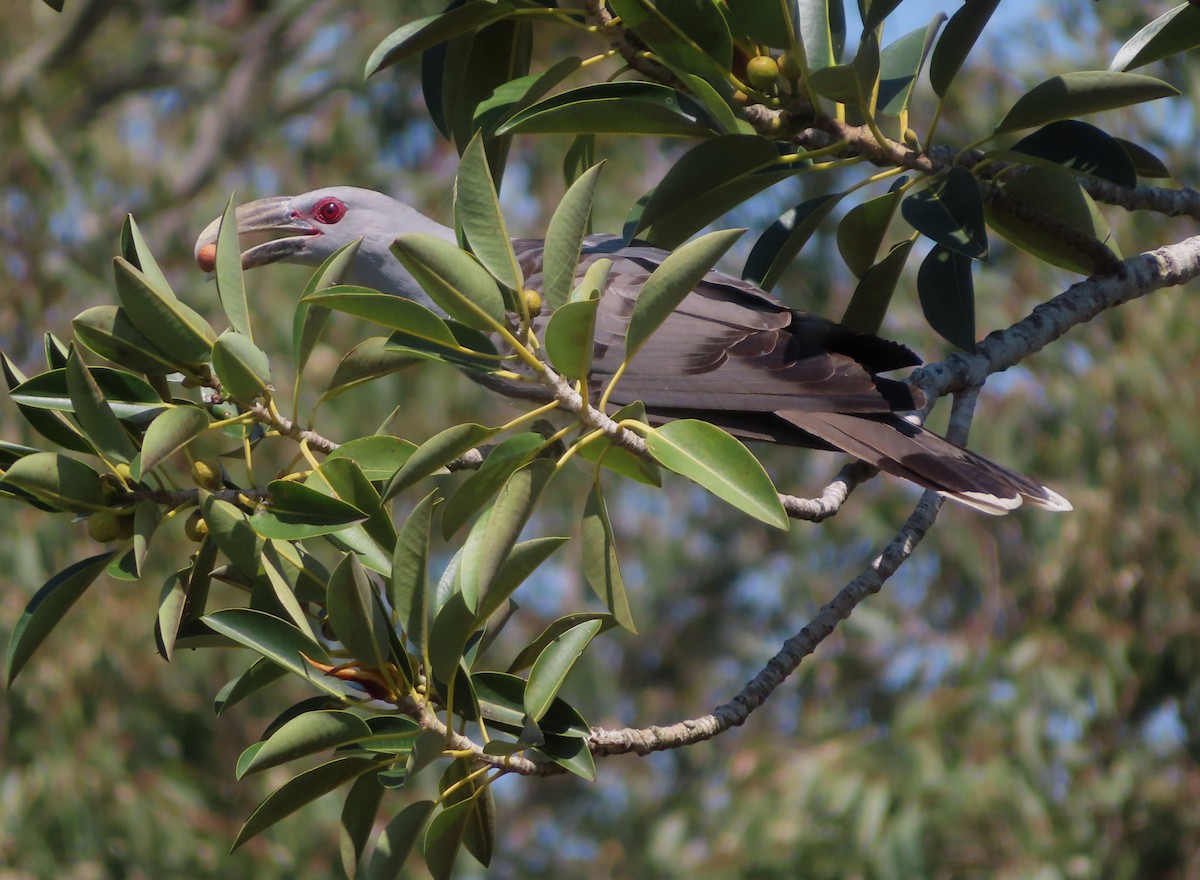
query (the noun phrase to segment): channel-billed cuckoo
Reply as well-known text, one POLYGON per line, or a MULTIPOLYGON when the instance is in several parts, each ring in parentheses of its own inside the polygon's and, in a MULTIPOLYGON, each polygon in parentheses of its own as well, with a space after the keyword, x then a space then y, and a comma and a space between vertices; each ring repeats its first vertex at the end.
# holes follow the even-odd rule
MULTIPOLYGON (((754 285, 712 270, 655 332, 626 369, 609 401, 617 405, 642 400, 652 421, 700 417, 744 439, 843 451, 876 467, 988 513, 1003 514, 1025 503, 1055 511, 1071 510, 1068 500, 1038 483, 960 447, 900 416, 923 406, 926 398, 920 390, 877 373, 918 365, 921 361, 904 345, 862 333, 792 308, 754 285)), ((281 261, 318 265, 339 248, 358 238, 362 241, 345 281, 413 299, 444 315, 389 250, 396 236, 417 231, 455 242, 455 232, 386 195, 360 188, 333 186, 294 196, 264 198, 236 208, 238 232, 280 236, 245 250, 241 256, 244 269, 281 261)), ((591 388, 602 388, 624 359, 624 339, 631 311, 646 281, 667 252, 642 244, 625 245, 616 235, 587 237, 577 274, 603 256, 614 261, 598 306, 591 388)), ((522 238, 513 242, 528 288, 537 290, 541 282, 543 241, 522 238)), ((213 266, 219 220, 211 223, 199 237, 194 251, 198 264, 208 272, 213 266)), ((545 324, 544 313, 535 320, 535 329, 545 324)))

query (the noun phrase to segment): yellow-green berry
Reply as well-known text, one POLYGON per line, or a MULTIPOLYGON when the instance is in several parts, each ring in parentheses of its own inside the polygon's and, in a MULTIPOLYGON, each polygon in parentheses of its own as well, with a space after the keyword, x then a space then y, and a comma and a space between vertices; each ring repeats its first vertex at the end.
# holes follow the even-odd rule
POLYGON ((746 70, 749 83, 759 90, 770 90, 775 84, 779 75, 779 66, 775 59, 768 55, 760 55, 749 60, 746 70))
POLYGON ((195 542, 201 542, 209 533, 209 528, 200 510, 195 510, 189 516, 185 523, 184 527, 186 536, 191 540, 195 542))

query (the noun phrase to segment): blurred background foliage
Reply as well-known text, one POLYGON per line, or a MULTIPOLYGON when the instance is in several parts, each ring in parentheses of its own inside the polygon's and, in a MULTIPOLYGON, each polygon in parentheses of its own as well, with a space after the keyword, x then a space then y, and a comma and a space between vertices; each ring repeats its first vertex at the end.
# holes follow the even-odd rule
MULTIPOLYGON (((682 752, 602 762, 599 782, 502 780, 497 791, 502 820, 491 877, 1192 877, 1200 875, 1200 544, 1200 431, 1194 378, 1200 363, 1200 300, 1170 289, 1102 317, 987 386, 971 443, 986 455, 1044 479, 1075 502, 1074 514, 983 517, 951 504, 917 558, 853 616, 744 728, 682 752)), ((218 314, 214 290, 193 267, 191 242, 234 189, 248 198, 343 182, 385 190, 444 220, 457 156, 426 120, 416 68, 407 64, 362 83, 368 51, 400 22, 437 9, 434 3, 314 0, 68 0, 62 16, 31 0, 15 0, 0 19, 0 346, 19 360, 40 361, 43 328, 69 339, 69 319, 85 307, 113 301, 109 266, 124 213, 134 213, 179 294, 210 317, 218 314)), ((234 783, 234 759, 285 704, 260 696, 215 720, 211 698, 244 660, 180 654, 171 668, 153 652, 157 582, 100 582, 0 702, 0 878, 327 877, 337 875, 336 799, 309 807, 230 857, 225 853, 245 815, 278 778, 234 783)), ((631 488, 609 500, 643 636, 611 635, 595 646, 571 686, 587 718, 605 726, 664 723, 700 714, 726 699, 867 560, 914 496, 908 487, 876 479, 831 523, 768 534, 681 482, 665 495, 631 488)), ((1002 6, 956 87, 943 124, 947 139, 969 142, 1028 86, 1064 69, 1104 68, 1119 44, 1169 4, 1013 3, 1002 6)), ((402 400, 405 429, 420 436, 502 406, 449 369, 428 365, 331 404, 346 433, 370 431, 402 400)), ((0 639, 43 579, 90 550, 82 527, 11 505, 0 551, 0 639)), ((1200 179, 1191 133, 1197 86, 1195 62, 1180 56, 1156 67, 1185 97, 1106 121, 1108 129, 1157 151, 1185 186, 1200 179)), ((980 328, 1003 327, 1073 280, 994 241, 993 258, 975 277, 980 328)), ((522 136, 514 144, 503 192, 513 233, 539 235, 561 191, 562 138, 522 136)), ((609 159, 596 226, 612 229, 684 146, 650 139, 600 139, 597 156, 609 159)), ((792 304, 837 317, 854 287, 825 237, 810 243, 778 289, 792 304)), ((304 269, 274 268, 247 279, 262 316, 278 314, 274 349, 283 351, 304 269)), ((764 457, 783 491, 820 488, 839 464, 831 454, 773 450, 764 457)), ((1125 254, 1183 237, 1179 222, 1105 210, 1125 254)), ((910 296, 891 311, 885 330, 934 360, 946 353, 910 296)), ((523 603, 550 617, 585 589, 567 565, 523 603)), ((763 224, 797 201, 804 184, 790 181, 722 225, 763 224)), ((364 328, 338 320, 310 371, 331 370, 364 328)), ((955 4, 909 0, 913 28, 955 4)), ((13 441, 22 429, 5 399, 0 428, 13 441)), ((539 42, 545 67, 569 47, 539 42)), ((571 50, 586 56, 603 48, 583 35, 571 50)))

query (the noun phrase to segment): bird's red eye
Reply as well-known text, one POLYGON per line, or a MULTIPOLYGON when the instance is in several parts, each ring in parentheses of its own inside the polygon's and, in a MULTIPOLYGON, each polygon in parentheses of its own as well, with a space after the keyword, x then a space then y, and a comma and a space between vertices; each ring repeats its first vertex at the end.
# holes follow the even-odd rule
POLYGON ((318 202, 312 212, 312 217, 322 224, 334 224, 340 221, 346 213, 346 205, 340 200, 333 197, 327 197, 318 202))

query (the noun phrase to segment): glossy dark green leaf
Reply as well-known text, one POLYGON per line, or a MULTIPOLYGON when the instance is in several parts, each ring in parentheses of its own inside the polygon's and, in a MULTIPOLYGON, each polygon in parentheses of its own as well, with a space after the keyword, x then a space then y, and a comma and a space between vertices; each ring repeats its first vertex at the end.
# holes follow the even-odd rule
POLYGON ((155 341, 155 345, 166 355, 175 359, 174 363, 184 365, 200 363, 208 360, 216 335, 206 321, 192 309, 178 300, 170 290, 157 284, 120 256, 113 260, 118 296, 130 321, 139 332, 155 341))
POLYGON ((90 453, 94 452, 92 445, 80 432, 73 422, 57 412, 47 412, 43 409, 70 408, 69 394, 66 393, 65 378, 59 370, 27 379, 6 354, 0 351, 0 367, 3 371, 10 398, 17 404, 20 415, 43 437, 71 451, 90 453), (23 402, 18 389, 27 385, 34 386, 46 381, 45 377, 55 377, 50 390, 55 399, 44 403, 39 400, 41 392, 31 393, 29 402, 23 402))
MULTIPOLYGON (((263 570, 274 593, 274 598, 290 620, 303 632, 312 635, 312 626, 300 603, 301 580, 312 572, 305 572, 303 559, 289 541, 271 540, 264 545, 261 557, 263 570)), ((319 582, 316 594, 320 601, 325 602, 327 577, 319 582)))
POLYGON ((209 415, 198 407, 181 405, 172 407, 158 415, 147 429, 143 439, 142 448, 134 478, 140 480, 162 462, 206 431, 210 423, 209 415))
POLYGON ((243 403, 249 403, 257 398, 270 396, 270 368, 268 356, 245 336, 233 330, 227 330, 217 339, 212 348, 212 364, 226 394, 243 403))
POLYGON ((574 181, 553 213, 547 229, 543 255, 543 271, 542 294, 552 312, 567 302, 574 285, 584 237, 590 225, 593 197, 602 167, 602 163, 591 167, 574 181))
MULTIPOLYGON (((169 406, 145 379, 125 371, 102 367, 91 367, 89 372, 112 413, 119 419, 136 423, 147 422, 169 406)), ((74 412, 75 406, 72 400, 65 369, 55 369, 19 382, 11 381, 19 378, 16 372, 9 374, 10 398, 25 410, 30 408, 74 412)), ((81 451, 93 451, 89 444, 81 451)), ((60 421, 63 426, 69 423, 60 421)))
POLYGON ((506 439, 491 450, 478 470, 468 476, 446 503, 442 511, 441 526, 442 536, 447 540, 489 501, 515 471, 529 462, 544 447, 545 439, 539 434, 527 432, 506 439))
MULTIPOLYGON (((456 678, 468 639, 477 630, 475 610, 466 605, 461 592, 454 592, 436 612, 429 631, 428 648, 430 670, 437 681, 447 685, 456 678)), ((456 695, 454 709, 459 709, 459 702, 456 695)))
POLYGON ((767 290, 772 289, 819 226, 841 199, 843 193, 830 193, 808 200, 789 210, 764 231, 751 250, 742 273, 743 278, 767 290))
POLYGON ((91 513, 105 507, 103 488, 98 475, 91 467, 71 457, 55 453, 39 452, 21 458, 12 464, 4 474, 4 482, 26 491, 56 508, 81 513, 91 513))
POLYGON ((298 385, 307 363, 321 336, 329 316, 329 311, 327 307, 311 303, 305 298, 339 284, 356 258, 362 239, 356 239, 340 248, 328 257, 310 278, 296 307, 293 319, 293 349, 295 353, 298 385))
MULTIPOLYGON (((1068 174, 1036 167, 1030 167, 1007 181, 1003 191, 1009 198, 1077 231, 1084 236, 1104 245, 1119 259, 1120 255, 1111 239, 1107 225, 1095 204, 1074 178, 1068 174)), ((1108 267, 1092 250, 1047 232, 1044 225, 1018 211, 1012 211, 998 204, 989 204, 986 208, 988 223, 1014 245, 1054 265, 1089 276, 1108 267)))
POLYGON ((106 400, 103 393, 88 368, 73 347, 66 361, 65 373, 67 388, 76 418, 81 428, 99 452, 110 460, 127 463, 136 453, 135 447, 106 400))
POLYGON ((601 620, 591 620, 576 624, 559 635, 540 653, 531 670, 524 697, 526 713, 535 721, 540 720, 556 697, 567 676, 594 636, 600 632, 601 620))
POLYGON ((145 336, 135 328, 122 308, 114 305, 103 305, 86 309, 73 319, 72 328, 78 342, 96 354, 122 367, 144 373, 171 373, 177 368, 172 358, 164 354, 145 336))
MULTIPOLYGON (((791 35, 804 32, 796 29, 797 13, 796 0, 772 0, 772 2, 735 2, 728 5, 728 13, 735 25, 756 42, 779 49, 789 48, 791 35)), ((809 55, 809 61, 815 67, 827 65, 816 64, 813 57, 809 55)))
POLYGON ((330 399, 352 388, 410 367, 422 359, 411 354, 395 350, 388 337, 370 337, 357 345, 343 357, 322 396, 326 399, 330 399))
POLYGON ((913 88, 939 28, 946 19, 946 14, 938 12, 926 27, 915 29, 883 49, 880 58, 880 77, 878 101, 879 112, 897 117, 907 109, 913 88))
MULTIPOLYGON (((614 444, 606 438, 597 438, 582 446, 577 454, 581 460, 596 463, 628 478, 647 485, 661 487, 662 483, 661 471, 657 464, 634 454, 614 444)), ((638 401, 620 408, 611 415, 614 421, 632 420, 644 424, 648 424, 644 405, 638 401)))
POLYGON ((1148 76, 1110 71, 1077 71, 1056 76, 1036 86, 1019 99, 995 128, 997 134, 1041 125, 1053 121, 1178 95, 1179 91, 1165 82, 1148 76))
POLYGON ((169 285, 165 276, 154 257, 139 228, 132 215, 127 214, 122 227, 120 240, 121 254, 126 260, 140 270, 155 283, 169 289, 169 285))
POLYGON ((379 71, 415 54, 422 52, 460 34, 476 30, 508 16, 515 8, 509 3, 503 1, 475 0, 447 10, 441 13, 414 20, 394 31, 373 50, 366 63, 365 76, 370 77, 379 71))
POLYGON ((572 773, 589 782, 596 782, 596 772, 594 760, 584 740, 578 737, 548 736, 543 744, 533 749, 535 753, 542 755, 572 773))
POLYGON ((677 160, 646 201, 637 229, 639 236, 663 249, 675 249, 697 231, 767 187, 794 174, 797 169, 779 165, 775 146, 769 141, 756 135, 728 134, 701 143, 677 160))
POLYGON ((1168 11, 1141 29, 1119 49, 1108 70, 1115 71, 1127 71, 1195 48, 1200 45, 1200 9, 1191 3, 1184 3, 1168 11))
POLYGON ((838 103, 861 108, 865 108, 879 78, 880 66, 880 55, 877 37, 871 32, 865 32, 854 60, 850 63, 826 68, 812 72, 809 82, 815 92, 838 103))
POLYGON ((744 512, 770 525, 787 530, 791 525, 769 477, 758 461, 741 442, 716 426, 700 421, 691 419, 674 421, 648 432, 645 439, 648 451, 664 466, 696 483, 744 512))
POLYGON ((595 165, 595 136, 590 134, 582 134, 573 138, 570 144, 564 153, 563 164, 564 181, 569 188, 585 171, 595 165))
POLYGON ((1160 158, 1142 146, 1122 138, 1113 138, 1113 140, 1123 148, 1131 160, 1138 175, 1142 177, 1155 178, 1168 178, 1172 176, 1170 171, 1160 158))
POLYGON ((569 539, 564 537, 543 537, 517 543, 501 565, 493 580, 490 588, 485 596, 481 597, 476 613, 476 620, 484 621, 497 611, 512 594, 543 562, 569 539))
POLYGON ((516 113, 540 99, 570 75, 580 69, 583 60, 575 56, 562 59, 540 74, 530 74, 514 78, 500 85, 492 91, 491 95, 480 102, 474 109, 473 127, 489 136, 503 123, 516 113))
POLYGON ((922 264, 917 279, 918 292, 923 311, 931 327, 951 343, 968 352, 974 351, 976 336, 975 330, 974 295, 971 260, 967 257, 936 244, 922 264))
POLYGON ((618 81, 589 85, 559 93, 526 108, 500 127, 499 133, 629 134, 696 137, 705 137, 716 133, 703 107, 687 95, 669 87, 648 82, 618 81))
MULTIPOLYGON (((500 207, 498 193, 485 155, 482 137, 477 132, 463 152, 454 189, 455 215, 473 252, 485 269, 506 289, 520 293, 524 289, 523 275, 513 250, 500 207)), ((479 329, 491 329, 485 325, 479 325, 479 329)), ((503 320, 502 312, 498 319, 503 320)))
POLYGON ((434 880, 448 880, 452 877, 454 864, 461 846, 472 811, 471 802, 460 802, 442 810, 430 821, 424 842, 424 853, 427 867, 434 880))
POLYGON ((860 0, 860 9, 862 14, 864 30, 872 31, 890 15, 900 4, 903 0, 860 0))
POLYGON ((346 711, 326 710, 306 713, 290 720, 272 733, 261 745, 247 765, 240 768, 239 777, 280 765, 296 759, 328 750, 368 737, 371 731, 366 722, 358 716, 346 711))
POLYGON ((496 429, 477 424, 467 423, 445 429, 419 446, 409 457, 391 479, 383 495, 385 501, 439 470, 447 464, 494 435, 496 429))
POLYGON ((305 484, 354 506, 369 517, 362 527, 371 539, 390 555, 394 546, 396 532, 389 513, 384 509, 378 492, 359 466, 350 458, 339 457, 327 460, 305 480, 305 484))
POLYGON ((469 801, 470 807, 464 830, 463 844, 470 854, 484 867, 489 866, 494 853, 496 825, 495 805, 490 786, 486 785, 481 777, 467 781, 475 769, 474 762, 460 757, 449 764, 439 781, 439 789, 443 794, 443 802, 446 806, 469 801))
POLYGON ((611 525, 599 482, 593 484, 585 506, 580 536, 584 577, 588 584, 612 615, 617 623, 631 632, 636 632, 620 570, 618 557, 611 525))
POLYGON ((613 263, 611 259, 601 257, 591 263, 585 271, 582 278, 571 292, 570 297, 570 302, 584 302, 599 298, 607 288, 608 277, 613 263))
POLYGON ((202 491, 200 495, 200 504, 210 535, 222 552, 239 571, 251 578, 256 577, 263 541, 251 526, 245 513, 234 505, 202 491))
POLYGON ((366 880, 394 880, 401 876, 401 872, 421 832, 434 808, 434 802, 426 800, 411 804, 390 820, 378 837, 375 850, 366 873, 366 880))
MULTIPOLYGON (((357 877, 365 848, 374 830, 376 817, 385 791, 376 774, 365 774, 356 780, 348 793, 340 815, 339 840, 343 871, 349 879, 357 877)), ((389 880, 397 874, 393 873, 389 880)))
POLYGON ((451 334, 453 342, 446 344, 400 330, 394 331, 385 344, 386 349, 402 356, 414 356, 421 359, 444 363, 472 372, 489 373, 500 367, 502 359, 497 355, 495 347, 487 337, 478 331, 453 321, 445 321, 444 326, 451 334))
POLYGON ((377 764, 373 759, 360 757, 341 757, 333 760, 300 774, 287 782, 263 800, 240 829, 232 847, 235 851, 241 845, 310 802, 319 798, 374 768, 377 764))
POLYGON ((452 243, 423 233, 410 233, 399 236, 391 247, 392 252, 417 281, 428 295, 452 317, 475 329, 489 332, 505 324, 505 307, 502 294, 491 274, 471 256, 452 243))
POLYGON ((935 47, 930 64, 930 80, 936 94, 940 97, 944 97, 962 65, 970 53, 991 16, 1001 0, 966 0, 952 15, 935 47))
MULTIPOLYGON (((796 28, 791 32, 799 34, 809 70, 814 71, 836 65, 840 60, 844 48, 846 26, 843 0, 797 0, 795 14, 796 28)), ((789 33, 775 35, 774 40, 781 41, 789 38, 789 33)), ((765 6, 768 4, 743 4, 747 6, 765 6)))
POLYGON ((927 186, 904 198, 901 204, 901 214, 910 225, 937 244, 971 258, 982 260, 989 256, 982 197, 977 180, 971 172, 962 166, 954 166, 930 180, 927 186))
POLYGON ((837 235, 838 248, 846 264, 859 279, 873 266, 900 199, 899 191, 891 191, 860 204, 849 210, 838 226, 837 235))
POLYGON ((875 334, 879 331, 913 245, 912 239, 908 239, 894 246, 882 260, 864 273, 844 314, 841 323, 858 332, 875 334))
POLYGON ((236 216, 236 193, 232 193, 228 201, 220 223, 216 242, 215 279, 219 298, 232 329, 253 344, 253 336, 250 319, 250 312, 243 279, 239 239, 236 216))
POLYGON ((487 518, 478 521, 467 542, 459 574, 463 596, 468 608, 475 612, 481 598, 487 595, 501 567, 509 555, 541 494, 556 472, 555 463, 547 459, 538 459, 518 469, 509 477, 500 490, 487 518))
POLYGON ((148 498, 137 503, 134 516, 134 532, 132 543, 119 559, 120 573, 113 572, 111 564, 109 571, 110 575, 131 581, 138 580, 143 574, 143 565, 149 548, 149 544, 156 530, 163 520, 163 511, 156 502, 148 498))
POLYGON ((345 501, 330 496, 312 487, 290 480, 275 480, 268 485, 269 499, 267 506, 255 512, 247 521, 256 533, 265 538, 294 540, 335 533, 367 519, 367 514, 345 501))
POLYGON ((414 443, 398 438, 380 434, 357 438, 341 445, 328 456, 327 460, 337 458, 347 458, 356 462, 368 479, 375 481, 390 479, 408 459, 417 448, 414 443))
POLYGON ((390 654, 387 632, 389 624, 374 596, 376 590, 356 556, 348 554, 335 569, 330 578, 328 589, 327 607, 330 623, 337 638, 355 659, 372 668, 383 668, 390 654))
POLYGON ((216 632, 250 649, 287 670, 307 680, 316 687, 338 698, 347 697, 347 688, 336 679, 325 675, 311 666, 305 658, 330 665, 330 658, 322 646, 293 625, 271 615, 251 609, 236 608, 219 611, 205 616, 202 620, 216 632))
POLYGON ((575 612, 558 619, 550 624, 531 642, 522 649, 508 666, 507 673, 515 673, 532 665, 544 649, 566 631, 579 624, 589 621, 601 621, 601 632, 617 624, 607 612, 575 612))
POLYGON ((8 644, 6 656, 6 680, 9 687, 33 654, 71 607, 83 594, 107 564, 113 554, 103 553, 70 565, 47 580, 32 597, 14 626, 8 644))
POLYGON ((655 269, 645 283, 631 314, 627 333, 625 362, 631 361, 657 328, 695 287, 721 257, 745 231, 740 229, 714 231, 682 246, 668 255, 655 269))
POLYGON ((726 74, 732 63, 733 45, 728 26, 715 0, 657 0, 656 4, 648 0, 609 0, 609 5, 621 19, 623 26, 628 28, 657 55, 673 66, 704 77, 719 78, 726 74))
POLYGON ((566 378, 578 380, 586 378, 591 369, 596 321, 599 304, 599 298, 587 301, 569 302, 559 307, 551 316, 543 333, 543 341, 547 355, 553 367, 566 378))
POLYGON ((287 674, 287 670, 260 656, 245 672, 228 682, 218 693, 214 700, 214 713, 219 715, 255 692, 275 682, 287 674))
POLYGON ((427 573, 432 512, 437 500, 436 493, 431 493, 418 503, 397 532, 388 597, 400 626, 408 640, 424 652, 426 646, 427 573))
MULTIPOLYGON (((1127 150, 1115 139, 1100 129, 1078 120, 1063 120, 1051 123, 1022 139, 1005 152, 1005 156, 1014 153, 1030 156, 1126 187, 1136 186, 1137 172, 1127 150)), ((989 153, 989 158, 997 154, 989 153)))

